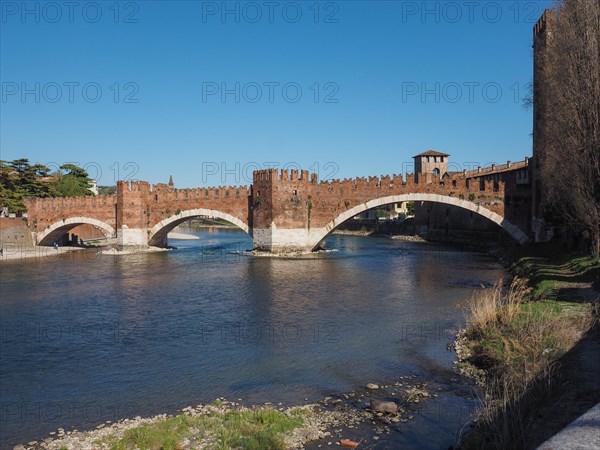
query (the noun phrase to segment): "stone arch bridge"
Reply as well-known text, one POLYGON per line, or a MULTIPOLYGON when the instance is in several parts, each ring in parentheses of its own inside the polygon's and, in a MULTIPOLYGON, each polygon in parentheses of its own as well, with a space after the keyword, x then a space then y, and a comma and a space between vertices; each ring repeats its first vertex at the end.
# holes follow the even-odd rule
POLYGON ((92 224, 108 237, 116 237, 119 246, 166 246, 168 232, 181 223, 192 218, 220 218, 235 224, 253 238, 255 249, 272 252, 315 250, 324 238, 343 222, 366 210, 383 205, 408 201, 441 203, 461 208, 482 216, 502 227, 519 245, 527 242, 529 190, 519 186, 518 180, 528 168, 526 162, 514 165, 508 164, 504 169, 496 167, 474 171, 446 174, 440 178, 431 174, 416 177, 412 174, 325 181, 319 182, 316 175, 304 171, 267 169, 253 172, 253 186, 238 186, 185 189, 175 189, 172 185, 160 184, 152 186, 146 181, 118 182, 116 195, 72 198, 27 198, 26 203, 28 211, 28 224, 38 245, 49 245, 71 229, 82 224, 92 224))

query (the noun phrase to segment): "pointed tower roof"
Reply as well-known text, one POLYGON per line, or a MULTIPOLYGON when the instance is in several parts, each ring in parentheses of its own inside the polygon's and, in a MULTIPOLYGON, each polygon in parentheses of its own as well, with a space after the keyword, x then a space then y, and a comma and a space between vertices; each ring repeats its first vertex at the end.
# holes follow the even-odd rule
POLYGON ((451 156, 448 154, 444 153, 429 149, 429 150, 426 151, 414 156, 413 158, 415 158, 423 156, 451 156))
POLYGON ((174 184, 172 175, 170 175, 169 183, 167 184, 171 187, 174 187, 174 184))

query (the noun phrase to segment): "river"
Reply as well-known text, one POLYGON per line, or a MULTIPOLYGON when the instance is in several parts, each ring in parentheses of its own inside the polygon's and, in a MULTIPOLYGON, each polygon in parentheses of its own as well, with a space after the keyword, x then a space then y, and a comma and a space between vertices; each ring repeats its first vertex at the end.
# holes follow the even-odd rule
POLYGON ((346 392, 370 382, 384 383, 405 375, 417 375, 436 386, 441 396, 425 404, 418 419, 391 440, 407 449, 445 448, 455 443, 456 436, 475 405, 468 386, 451 371, 455 354, 445 348, 464 321, 460 307, 475 289, 509 275, 495 259, 482 254, 429 243, 404 242, 385 238, 331 235, 327 240, 327 252, 301 258, 266 258, 235 253, 251 247, 251 239, 242 232, 228 229, 193 231, 198 240, 169 240, 178 250, 116 257, 77 251, 57 259, 3 264, 0 277, 0 310, 2 337, 0 359, 1 449, 48 436, 56 427, 86 429, 108 420, 160 413, 222 397, 250 404, 277 402, 293 405, 318 400, 333 392, 346 392))

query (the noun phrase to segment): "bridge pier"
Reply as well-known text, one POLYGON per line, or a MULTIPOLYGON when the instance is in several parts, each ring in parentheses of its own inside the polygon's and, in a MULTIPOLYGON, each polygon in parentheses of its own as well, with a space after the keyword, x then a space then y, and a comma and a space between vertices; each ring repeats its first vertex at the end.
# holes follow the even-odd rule
POLYGON ((310 239, 310 233, 308 229, 304 228, 296 228, 284 229, 278 228, 273 222, 270 228, 254 229, 252 235, 253 237, 254 249, 258 251, 273 253, 301 253, 310 252, 314 246, 310 239))
POLYGON ((126 225, 121 225, 123 226, 117 229, 117 248, 122 249, 128 247, 144 248, 148 247, 148 230, 145 228, 130 228, 126 225))

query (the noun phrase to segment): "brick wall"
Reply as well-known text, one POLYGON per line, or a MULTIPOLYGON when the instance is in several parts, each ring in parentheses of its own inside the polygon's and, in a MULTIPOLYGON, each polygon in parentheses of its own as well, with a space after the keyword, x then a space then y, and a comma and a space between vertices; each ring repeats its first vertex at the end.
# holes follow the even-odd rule
POLYGON ((53 224, 67 218, 74 217, 87 217, 94 218, 107 223, 114 228, 116 224, 115 210, 116 196, 114 195, 107 196, 103 195, 97 196, 74 197, 64 198, 28 198, 24 199, 25 204, 28 212, 28 224, 32 231, 41 231, 53 224))
POLYGON ((21 218, 14 218, 0 217, 0 246, 7 251, 7 248, 22 248, 33 247, 33 242, 30 230, 27 225, 27 222, 21 218))
POLYGON ((236 187, 229 186, 189 189, 176 189, 165 184, 159 184, 151 186, 148 182, 139 181, 135 182, 124 182, 118 181, 117 208, 118 214, 117 226, 126 225, 130 228, 151 228, 158 223, 180 212, 200 208, 224 212, 248 224, 248 201, 249 189, 245 186, 236 187))
POLYGON ((319 229, 329 224, 340 215, 371 200, 406 194, 437 194, 474 203, 505 218, 525 232, 528 228, 531 201, 530 186, 520 172, 529 170, 525 162, 476 172, 448 174, 441 178, 427 174, 417 182, 413 174, 359 178, 319 182, 316 175, 307 171, 267 169, 253 172, 253 186, 226 186, 190 189, 177 189, 166 184, 151 185, 146 181, 117 182, 117 195, 91 197, 36 199, 26 199, 29 216, 28 223, 33 231, 42 231, 47 227, 66 218, 77 217, 90 217, 106 223, 117 229, 125 226, 130 229, 151 229, 156 226, 165 230, 165 219, 184 220, 177 217, 181 212, 199 209, 217 211, 254 229, 269 229, 273 223, 277 229, 319 229))
POLYGON ((255 227, 266 227, 272 222, 279 228, 323 227, 345 211, 373 199, 396 195, 416 193, 425 193, 438 194, 473 201, 500 215, 504 215, 504 180, 472 179, 457 176, 441 179, 430 176, 431 182, 416 183, 414 175, 410 174, 404 178, 400 175, 361 178, 318 182, 315 175, 309 176, 308 171, 295 172, 269 170, 255 172, 253 202, 259 205, 254 213, 255 227))

